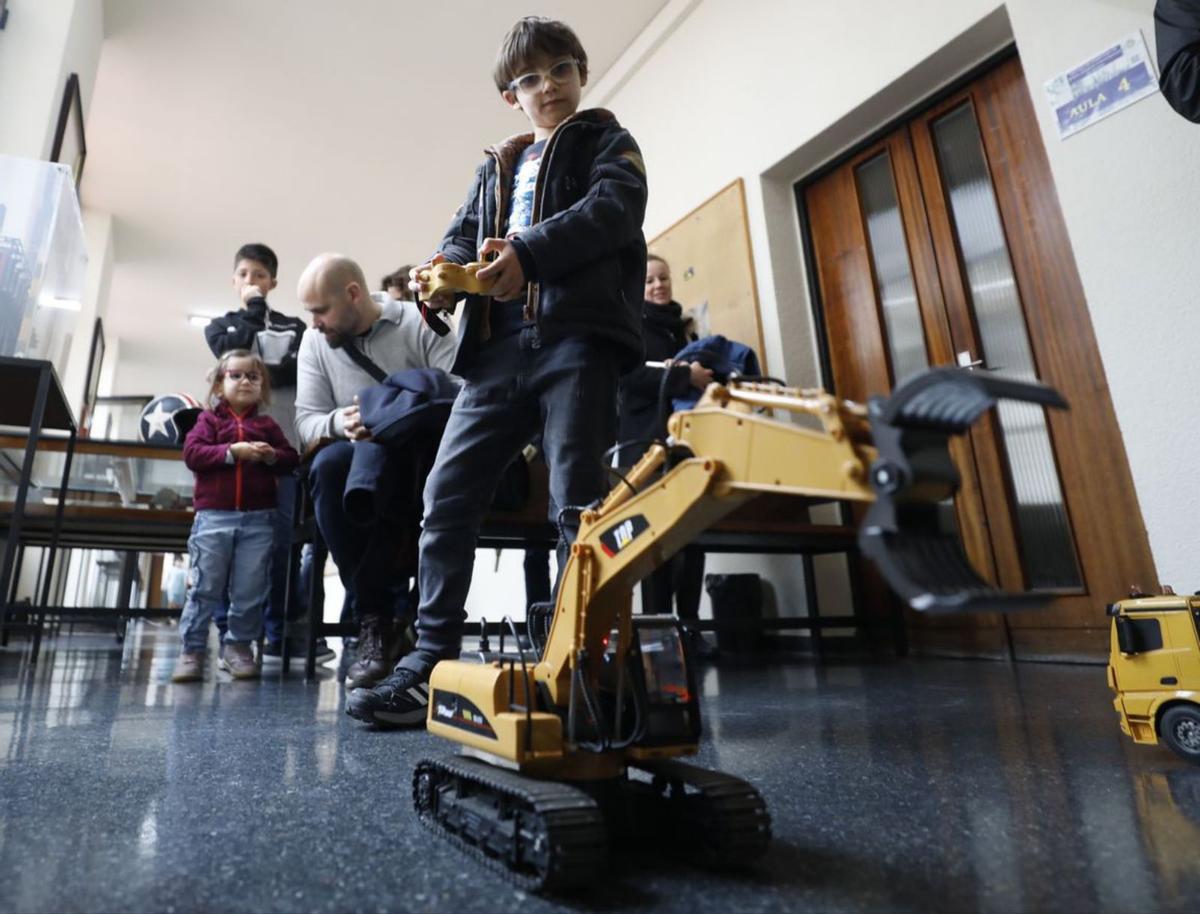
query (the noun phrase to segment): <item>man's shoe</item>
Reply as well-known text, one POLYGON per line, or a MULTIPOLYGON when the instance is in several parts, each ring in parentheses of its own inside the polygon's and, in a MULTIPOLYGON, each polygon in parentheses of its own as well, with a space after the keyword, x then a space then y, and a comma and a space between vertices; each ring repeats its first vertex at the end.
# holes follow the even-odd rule
POLYGON ((235 679, 247 679, 258 678, 260 674, 259 666, 255 660, 252 648, 249 644, 231 642, 226 644, 224 656, 220 663, 221 668, 225 670, 235 679))
MULTIPOLYGON (((315 661, 318 666, 329 662, 336 658, 336 653, 328 644, 325 638, 318 638, 316 642, 315 661)), ((299 655, 302 659, 304 655, 302 651, 299 655)))
POLYGON ((347 670, 345 682, 346 689, 369 688, 385 678, 391 671, 399 655, 400 646, 395 635, 392 617, 368 615, 362 617, 358 646, 358 658, 347 670))
POLYGON ((428 677, 400 667, 372 688, 360 688, 349 693, 346 704, 346 713, 358 720, 386 727, 423 724, 426 718, 429 699, 429 686, 428 677))
POLYGON ((180 654, 170 680, 175 683, 202 681, 206 657, 204 651, 198 652, 184 652, 180 654))
MULTIPOLYGON (((282 642, 268 641, 264 643, 261 658, 263 667, 272 667, 282 665, 282 642)), ((328 645, 325 639, 321 638, 316 641, 316 663, 320 665, 328 662, 336 657, 335 652, 328 645)), ((293 663, 304 662, 307 645, 304 641, 293 644, 290 658, 293 663)))

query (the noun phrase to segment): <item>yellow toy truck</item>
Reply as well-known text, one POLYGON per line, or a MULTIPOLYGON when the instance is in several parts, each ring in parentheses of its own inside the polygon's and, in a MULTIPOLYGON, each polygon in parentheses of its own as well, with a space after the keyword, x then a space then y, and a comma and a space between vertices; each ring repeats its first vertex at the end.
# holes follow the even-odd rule
POLYGON ((1160 739, 1179 756, 1193 762, 1200 762, 1200 595, 1180 596, 1165 588, 1162 595, 1151 596, 1139 593, 1107 606, 1108 615, 1112 618, 1108 683, 1115 694, 1113 704, 1119 716, 1121 729, 1137 743, 1155 745, 1160 739))

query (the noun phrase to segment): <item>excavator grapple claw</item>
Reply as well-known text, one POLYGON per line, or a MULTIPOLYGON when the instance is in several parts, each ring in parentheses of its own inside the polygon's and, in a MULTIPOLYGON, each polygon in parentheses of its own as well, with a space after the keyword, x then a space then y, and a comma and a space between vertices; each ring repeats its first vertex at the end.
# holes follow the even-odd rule
POLYGON ((1013 594, 1002 591, 982 579, 969 562, 956 531, 946 528, 941 507, 957 492, 960 480, 948 450, 951 436, 964 434, 999 400, 1013 400, 1057 408, 1068 407, 1061 395, 1050 387, 954 368, 928 370, 901 385, 888 398, 874 397, 867 407, 878 458, 870 467, 870 483, 877 497, 860 527, 859 546, 881 572, 887 582, 914 610, 935 612, 1004 611, 1038 605, 1045 599, 1030 593, 1013 594))

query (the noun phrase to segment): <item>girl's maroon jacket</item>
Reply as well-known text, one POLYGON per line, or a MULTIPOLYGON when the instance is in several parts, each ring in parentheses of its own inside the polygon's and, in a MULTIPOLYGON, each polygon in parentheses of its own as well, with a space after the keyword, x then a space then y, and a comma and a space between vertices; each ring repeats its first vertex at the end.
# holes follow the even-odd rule
POLYGON ((257 413, 256 407, 239 416, 224 400, 213 409, 203 411, 185 440, 184 451, 185 464, 196 476, 193 501, 195 510, 259 510, 276 508, 276 476, 290 474, 298 464, 298 456, 275 421, 271 417, 257 413), (269 443, 276 451, 275 464, 246 461, 229 462, 229 445, 243 441, 250 442, 261 441, 269 443))

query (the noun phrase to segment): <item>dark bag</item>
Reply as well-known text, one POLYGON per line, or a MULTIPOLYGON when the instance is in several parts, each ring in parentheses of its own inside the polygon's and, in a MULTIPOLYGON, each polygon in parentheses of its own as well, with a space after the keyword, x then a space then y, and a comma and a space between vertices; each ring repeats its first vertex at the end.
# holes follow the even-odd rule
POLYGON ((736 652, 749 652, 757 650, 761 645, 761 632, 754 625, 762 619, 762 583, 759 575, 751 573, 711 574, 705 576, 705 588, 711 598, 714 621, 740 623, 745 625, 745 629, 717 630, 717 642, 721 651, 736 652))

